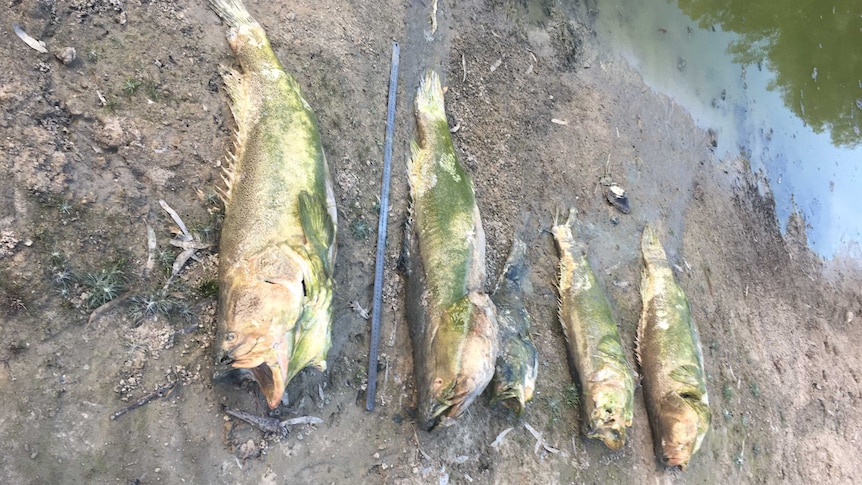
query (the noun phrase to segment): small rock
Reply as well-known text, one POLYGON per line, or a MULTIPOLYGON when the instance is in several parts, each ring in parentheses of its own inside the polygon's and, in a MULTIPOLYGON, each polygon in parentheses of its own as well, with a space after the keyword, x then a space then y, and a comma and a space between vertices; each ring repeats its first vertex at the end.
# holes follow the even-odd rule
POLYGON ((244 443, 237 449, 236 453, 236 457, 242 460, 253 458, 259 455, 260 449, 254 441, 253 439, 249 439, 248 441, 244 443))
POLYGON ((606 197, 609 203, 619 211, 624 214, 629 214, 631 211, 629 200, 625 190, 617 184, 612 184, 608 187, 606 197))
POLYGON ((76 49, 73 47, 65 47, 54 52, 55 57, 62 63, 67 66, 74 62, 77 58, 76 49))

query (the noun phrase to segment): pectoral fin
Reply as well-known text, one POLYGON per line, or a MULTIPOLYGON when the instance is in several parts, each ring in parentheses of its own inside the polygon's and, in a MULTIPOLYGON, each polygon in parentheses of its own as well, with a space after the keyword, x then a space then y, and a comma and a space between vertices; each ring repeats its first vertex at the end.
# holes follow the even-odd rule
POLYGON ((325 265, 328 275, 331 274, 332 269, 327 255, 335 237, 335 226, 329 213, 327 212, 325 203, 321 198, 304 190, 299 196, 299 213, 302 226, 308 240, 311 244, 317 254, 325 261, 325 265))
POLYGON ((672 379, 683 384, 689 385, 695 388, 699 387, 702 377, 700 369, 693 365, 683 365, 671 371, 670 376, 672 379))

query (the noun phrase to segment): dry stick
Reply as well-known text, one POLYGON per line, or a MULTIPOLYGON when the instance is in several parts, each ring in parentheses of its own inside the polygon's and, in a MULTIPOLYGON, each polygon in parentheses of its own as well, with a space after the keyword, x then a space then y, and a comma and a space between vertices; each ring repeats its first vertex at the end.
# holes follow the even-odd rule
POLYGON ((278 419, 265 416, 258 416, 242 411, 225 407, 224 410, 227 414, 246 422, 254 426, 267 433, 283 433, 285 430, 278 419))
POLYGON ((133 295, 133 291, 128 291, 122 295, 100 306, 93 311, 90 315, 88 319, 87 325, 90 325, 108 311, 112 309, 128 298, 133 295))
POLYGON ((391 162, 394 127, 395 104, 396 100, 399 59, 399 44, 393 41, 391 64, 384 152, 384 163, 378 232, 376 254, 374 288, 372 307, 372 323, 369 356, 368 383, 366 401, 366 409, 370 411, 374 410, 375 402, 378 358, 382 307, 383 273, 388 216, 388 206, 391 171, 391 162))
POLYGON ((176 386, 178 383, 178 379, 172 382, 159 387, 153 392, 141 398, 134 403, 111 415, 110 419, 115 420, 125 414, 140 407, 141 407, 158 398, 167 397, 176 386))

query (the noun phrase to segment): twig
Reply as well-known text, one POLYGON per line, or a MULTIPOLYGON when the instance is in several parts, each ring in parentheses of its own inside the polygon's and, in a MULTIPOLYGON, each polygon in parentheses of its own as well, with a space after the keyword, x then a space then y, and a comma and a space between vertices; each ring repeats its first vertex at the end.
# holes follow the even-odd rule
POLYGON ((313 416, 303 416, 301 417, 291 418, 280 422, 279 424, 283 427, 292 425, 307 424, 321 424, 325 421, 321 418, 313 416))
POLYGON ((155 264, 155 251, 157 248, 157 241, 154 229, 152 227, 149 223, 146 224, 147 230, 147 238, 148 256, 145 267, 145 277, 148 277, 150 273, 153 269, 155 264))
POLYGON ((536 430, 528 423, 524 421, 524 425, 537 441, 535 447, 534 451, 537 455, 541 449, 554 454, 559 454, 560 450, 549 445, 544 439, 541 433, 536 430))
POLYGON ((324 422, 321 418, 313 416, 305 416, 292 418, 282 421, 272 417, 255 415, 247 412, 235 409, 224 407, 224 411, 229 415, 241 420, 256 427, 266 433, 285 435, 287 432, 286 426, 306 424, 321 424, 324 422))
POLYGON ((91 324, 96 320, 104 313, 118 305, 134 293, 130 291, 102 305, 94 310, 90 315, 88 319, 87 325, 91 324))
POLYGON ((246 422, 258 428, 267 433, 284 434, 286 430, 278 419, 270 417, 256 415, 242 411, 225 407, 224 410, 227 414, 246 422))
POLYGON ((153 392, 141 398, 134 403, 111 415, 110 419, 114 420, 131 411, 143 406, 156 399, 169 396, 178 383, 178 379, 169 383, 158 388, 153 392))

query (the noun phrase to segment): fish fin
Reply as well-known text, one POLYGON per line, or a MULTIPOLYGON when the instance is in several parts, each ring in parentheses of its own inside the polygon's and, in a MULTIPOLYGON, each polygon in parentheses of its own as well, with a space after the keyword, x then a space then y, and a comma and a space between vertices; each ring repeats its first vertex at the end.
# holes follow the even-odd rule
POLYGON ((494 290, 494 295, 502 287, 509 285, 515 288, 519 288, 526 274, 526 245, 520 235, 515 234, 510 252, 494 290))
POLYGON ((668 264, 666 253, 655 228, 652 224, 648 223, 644 226, 641 243, 642 243, 642 253, 646 265, 664 264, 668 264))
POLYGON ((250 14, 241 0, 210 0, 210 5, 219 17, 232 27, 237 27, 241 25, 255 23, 255 21, 250 14))
POLYGON ((417 94, 415 102, 417 112, 438 119, 446 120, 444 101, 444 95, 439 75, 434 70, 428 69, 421 81, 417 94))
POLYGON ((607 357, 610 357, 616 360, 625 362, 625 353, 621 343, 617 334, 613 334, 611 335, 606 335, 600 339, 597 345, 597 350, 602 353, 607 357))
POLYGON ((418 138, 414 138, 410 144, 410 157, 408 161, 407 173, 411 196, 414 201, 421 195, 422 191, 421 163, 420 162, 424 155, 424 149, 420 146, 418 138))
POLYGON ((577 218, 578 212, 576 207, 571 207, 569 210, 568 216, 565 224, 571 228, 575 228, 578 224, 578 220, 577 218))
POLYGON ((331 274, 330 262, 328 256, 329 250, 334 241, 335 233, 335 227, 331 216, 324 202, 317 196, 306 191, 299 193, 299 213, 302 227, 308 240, 319 255, 324 259, 327 272, 331 274))
POLYGON ((695 388, 699 388, 702 381, 702 372, 697 366, 691 365, 684 365, 671 370, 670 377, 676 381, 691 386, 695 388))
POLYGON ((284 394, 286 383, 282 374, 282 370, 277 366, 274 370, 268 363, 263 363, 258 366, 250 369, 255 379, 258 383, 270 409, 274 409, 278 407, 284 394))
POLYGON ((251 111, 251 100, 241 73, 221 65, 221 73, 227 94, 230 99, 230 108, 237 127, 234 137, 232 149, 225 158, 225 163, 222 167, 223 171, 222 177, 225 187, 222 201, 227 202, 231 198, 233 184, 238 162, 242 156, 242 150, 245 145, 251 123, 249 119, 251 111))

